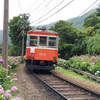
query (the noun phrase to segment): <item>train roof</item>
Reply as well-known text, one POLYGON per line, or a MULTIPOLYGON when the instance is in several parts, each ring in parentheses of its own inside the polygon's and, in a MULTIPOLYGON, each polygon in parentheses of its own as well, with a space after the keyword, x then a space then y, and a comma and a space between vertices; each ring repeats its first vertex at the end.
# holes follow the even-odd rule
POLYGON ((46 30, 34 29, 35 30, 31 30, 27 32, 27 34, 34 35, 40 35, 53 36, 59 36, 59 34, 51 30, 47 30, 46 28, 46 30))

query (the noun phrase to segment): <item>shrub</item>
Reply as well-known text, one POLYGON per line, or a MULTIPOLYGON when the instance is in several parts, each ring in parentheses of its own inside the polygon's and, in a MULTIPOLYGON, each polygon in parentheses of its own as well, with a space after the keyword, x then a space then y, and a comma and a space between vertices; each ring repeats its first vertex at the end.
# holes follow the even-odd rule
POLYGON ((0 83, 1 85, 4 81, 6 77, 6 73, 5 68, 0 67, 0 83))
POLYGON ((9 56, 17 56, 21 55, 21 52, 22 48, 15 45, 12 45, 9 50, 8 53, 9 56))
MULTIPOLYGON (((87 54, 86 55, 76 56, 74 56, 68 60, 65 61, 64 59, 66 66, 63 67, 67 67, 65 68, 70 67, 78 69, 84 71, 90 72, 90 73, 95 75, 100 76, 100 65, 99 67, 100 63, 100 56, 92 54, 91 55, 87 54)), ((61 62, 63 62, 62 60, 61 62)))

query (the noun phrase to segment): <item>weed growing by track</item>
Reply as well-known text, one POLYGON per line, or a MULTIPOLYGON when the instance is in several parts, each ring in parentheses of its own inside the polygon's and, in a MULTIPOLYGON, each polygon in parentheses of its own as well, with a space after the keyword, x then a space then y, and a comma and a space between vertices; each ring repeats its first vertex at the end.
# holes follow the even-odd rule
POLYGON ((98 83, 98 82, 93 80, 92 78, 88 78, 88 77, 84 75, 80 75, 75 72, 74 72, 70 69, 66 69, 62 67, 58 66, 57 65, 57 70, 62 73, 68 76, 70 76, 84 81, 88 81, 94 83, 95 84, 99 84, 100 85, 100 83, 98 83))

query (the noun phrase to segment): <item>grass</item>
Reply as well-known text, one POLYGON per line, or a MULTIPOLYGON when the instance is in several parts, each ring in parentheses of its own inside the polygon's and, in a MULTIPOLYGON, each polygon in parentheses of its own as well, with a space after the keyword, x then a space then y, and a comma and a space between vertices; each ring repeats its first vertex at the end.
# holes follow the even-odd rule
POLYGON ((56 67, 58 71, 68 76, 72 76, 73 77, 84 81, 88 81, 94 83, 95 84, 99 84, 100 86, 100 83, 99 83, 91 78, 88 77, 84 75, 81 75, 75 72, 70 69, 66 69, 62 67, 58 66, 56 67))

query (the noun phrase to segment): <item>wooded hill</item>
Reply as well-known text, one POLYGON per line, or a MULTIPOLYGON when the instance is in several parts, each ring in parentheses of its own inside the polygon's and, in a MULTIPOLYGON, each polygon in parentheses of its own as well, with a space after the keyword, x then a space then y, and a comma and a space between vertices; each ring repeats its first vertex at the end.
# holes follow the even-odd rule
MULTIPOLYGON (((3 41, 3 30, 0 30, 0 43, 4 42, 3 41)), ((8 37, 8 44, 11 45, 10 37, 8 37)))
MULTIPOLYGON (((78 16, 78 20, 76 16, 76 18, 72 18, 68 20, 65 21, 69 22, 72 22, 73 20, 73 26, 74 26, 80 29, 83 27, 83 22, 86 17, 90 14, 96 11, 96 9, 94 9, 90 11, 79 17, 78 16), (76 19, 77 19, 77 20, 76 21, 76 19)), ((52 26, 55 26, 53 25, 57 23, 55 22, 45 25, 44 26, 46 26, 47 30, 48 29, 52 26)), ((3 32, 4 31, 0 30, 0 43, 2 43, 3 39, 3 32)), ((8 40, 8 44, 10 45, 11 44, 10 37, 8 40)), ((38 28, 43 26, 34 26, 36 27, 33 28, 37 28, 38 27, 38 28)))
MULTIPOLYGON (((73 20, 73 26, 79 28, 79 29, 83 28, 83 22, 85 18, 89 15, 94 12, 96 12, 96 9, 94 9, 86 13, 79 17, 71 18, 69 20, 65 20, 68 22, 72 22, 73 20)), ((48 24, 44 25, 44 27, 45 25, 48 30, 51 26, 55 26, 53 25, 57 23, 55 22, 48 24)), ((36 27, 40 28, 43 26, 36 26, 33 28, 38 28, 36 27)))

